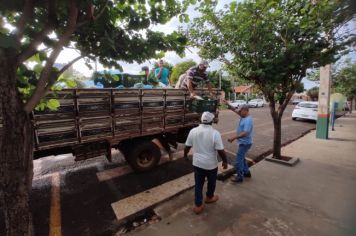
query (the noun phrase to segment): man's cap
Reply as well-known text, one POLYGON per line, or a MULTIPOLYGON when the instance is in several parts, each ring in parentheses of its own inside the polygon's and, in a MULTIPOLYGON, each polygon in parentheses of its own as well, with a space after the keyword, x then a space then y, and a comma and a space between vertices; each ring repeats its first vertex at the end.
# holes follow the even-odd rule
POLYGON ((242 105, 239 109, 241 112, 241 110, 245 110, 249 111, 249 106, 246 104, 242 105))
POLYGON ((208 112, 204 112, 201 117, 201 122, 204 124, 208 124, 213 122, 214 117, 215 117, 213 113, 208 112))
POLYGON ((204 65, 206 67, 210 66, 209 65, 209 64, 206 60, 202 60, 199 64, 200 65, 204 65))

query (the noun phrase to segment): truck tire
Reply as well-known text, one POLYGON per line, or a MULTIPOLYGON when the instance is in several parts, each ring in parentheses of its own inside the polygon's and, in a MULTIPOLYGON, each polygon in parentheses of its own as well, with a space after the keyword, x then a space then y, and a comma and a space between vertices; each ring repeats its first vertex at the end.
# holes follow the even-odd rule
POLYGON ((160 160, 161 154, 160 150, 155 144, 148 140, 147 141, 137 142, 132 148, 129 152, 126 158, 130 165, 135 171, 140 172, 148 171, 155 167, 159 162, 160 160))

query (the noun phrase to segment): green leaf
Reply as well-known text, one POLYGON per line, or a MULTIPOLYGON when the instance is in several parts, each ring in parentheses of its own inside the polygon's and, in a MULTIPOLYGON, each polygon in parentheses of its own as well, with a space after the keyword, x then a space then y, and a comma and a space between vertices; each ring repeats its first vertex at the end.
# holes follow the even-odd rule
POLYGON ((49 99, 46 104, 49 109, 53 110, 57 110, 60 105, 59 101, 56 99, 49 99))
POLYGON ((75 88, 77 85, 76 81, 72 80, 66 80, 65 82, 67 86, 67 87, 71 88, 75 88))
POLYGON ((44 102, 40 102, 35 108, 35 110, 40 111, 41 111, 45 110, 46 106, 46 103, 44 102))
POLYGON ((114 81, 119 81, 120 79, 121 78, 117 75, 113 74, 114 75, 111 75, 114 81))
POLYGON ((34 54, 33 56, 28 59, 28 61, 35 62, 39 64, 40 64, 42 60, 41 61, 41 56, 37 53, 38 54, 34 54))
POLYGON ((43 67, 41 64, 37 64, 37 66, 36 64, 33 70, 37 73, 38 73, 38 74, 42 71, 43 67))

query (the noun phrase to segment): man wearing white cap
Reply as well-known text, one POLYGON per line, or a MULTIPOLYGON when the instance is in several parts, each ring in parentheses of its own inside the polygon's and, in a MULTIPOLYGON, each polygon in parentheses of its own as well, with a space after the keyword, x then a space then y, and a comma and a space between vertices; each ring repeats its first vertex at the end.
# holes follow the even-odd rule
POLYGON ((176 88, 185 89, 186 89, 190 92, 190 96, 193 97, 197 95, 194 91, 194 89, 200 84, 205 84, 209 90, 211 97, 213 94, 212 86, 208 78, 208 74, 207 74, 206 70, 208 66, 208 62, 204 60, 198 64, 198 66, 191 67, 186 73, 179 77, 179 81, 177 83, 176 88))
POLYGON ((215 203, 218 199, 218 195, 214 194, 216 185, 218 165, 217 154, 218 153, 222 160, 222 165, 225 170, 227 167, 227 160, 220 133, 211 126, 215 115, 209 112, 203 112, 201 119, 201 124, 197 127, 191 130, 186 140, 184 152, 184 158, 188 159, 188 153, 193 146, 193 163, 195 175, 195 204, 193 211, 197 214, 201 213, 204 209, 203 198, 203 188, 206 177, 208 181, 205 203, 215 203))

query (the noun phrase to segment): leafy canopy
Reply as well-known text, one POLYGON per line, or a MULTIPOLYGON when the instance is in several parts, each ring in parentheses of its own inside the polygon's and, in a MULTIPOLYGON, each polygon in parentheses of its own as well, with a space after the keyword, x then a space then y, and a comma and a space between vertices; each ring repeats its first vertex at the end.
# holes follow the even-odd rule
POLYGON ((280 104, 287 103, 301 80, 306 74, 306 69, 323 65, 336 61, 338 53, 343 53, 352 41, 352 36, 346 33, 342 35, 335 31, 353 16, 348 11, 350 6, 348 1, 326 0, 311 1, 307 0, 248 0, 241 3, 233 2, 221 10, 214 10, 217 2, 208 0, 198 8, 203 15, 194 21, 190 28, 189 36, 193 45, 199 47, 201 56, 211 59, 219 59, 223 61, 231 72, 241 78, 254 82, 273 103, 275 96, 280 104))
POLYGON ((232 83, 231 82, 230 78, 222 75, 222 71, 208 71, 208 77, 211 83, 215 88, 219 88, 219 84, 221 87, 221 88, 225 93, 225 98, 228 98, 228 95, 231 90, 232 83))
MULTIPOLYGON (((332 66, 332 81, 333 91, 344 94, 348 99, 356 98, 356 63, 352 62, 350 58, 346 58, 345 60, 341 60, 336 64, 332 66)), ((320 69, 314 69, 308 74, 307 78, 312 81, 320 81, 320 69)), ((314 93, 314 89, 313 87, 311 93, 314 93)), ((312 94, 308 96, 313 96, 312 94)), ((317 94, 316 98, 319 96, 317 94)))
POLYGON ((311 88, 307 91, 307 95, 314 101, 317 101, 318 100, 319 92, 319 87, 316 86, 311 88))
POLYGON ((347 63, 345 67, 344 67, 335 75, 334 82, 334 87, 335 91, 343 94, 349 99, 351 99, 356 98, 356 63, 352 63, 351 62, 347 63))
POLYGON ((265 97, 269 102, 270 112, 273 119, 274 128, 273 157, 281 159, 281 120, 287 104, 298 87, 308 68, 314 68, 334 62, 340 54, 344 53, 354 38, 348 31, 340 35, 340 28, 353 17, 352 5, 354 1, 348 0, 343 1, 335 0, 248 0, 238 3, 234 1, 221 10, 216 10, 217 1, 207 0, 198 7, 202 17, 196 19, 190 28, 189 35, 191 43, 200 49, 200 53, 203 58, 214 59, 219 59, 224 62, 229 71, 234 76, 254 83, 263 93, 265 97))
POLYGON ((17 87, 27 90, 23 97, 26 111, 31 111, 49 89, 53 86, 60 76, 70 65, 83 58, 87 61, 96 60, 106 66, 121 69, 118 60, 140 63, 148 59, 162 56, 162 52, 172 50, 182 55, 187 39, 179 33, 175 32, 168 35, 152 30, 152 26, 167 23, 172 17, 177 16, 182 20, 186 20, 188 16, 185 12, 186 8, 196 0, 164 0, 160 1, 144 0, 117 1, 103 0, 83 0, 69 1, 49 0, 45 1, 25 0, 0 0, 0 48, 6 51, 6 56, 11 59, 20 82, 17 87), (59 69, 54 66, 57 57, 64 48, 76 49, 80 55, 63 68, 59 69), (16 29, 9 30, 9 25, 16 29), (33 66, 28 66, 30 61, 33 66))
POLYGON ((195 62, 192 60, 188 60, 177 64, 173 67, 171 77, 170 76, 172 83, 176 84, 178 80, 180 75, 184 74, 188 69, 194 66, 196 66, 196 62, 195 62))

